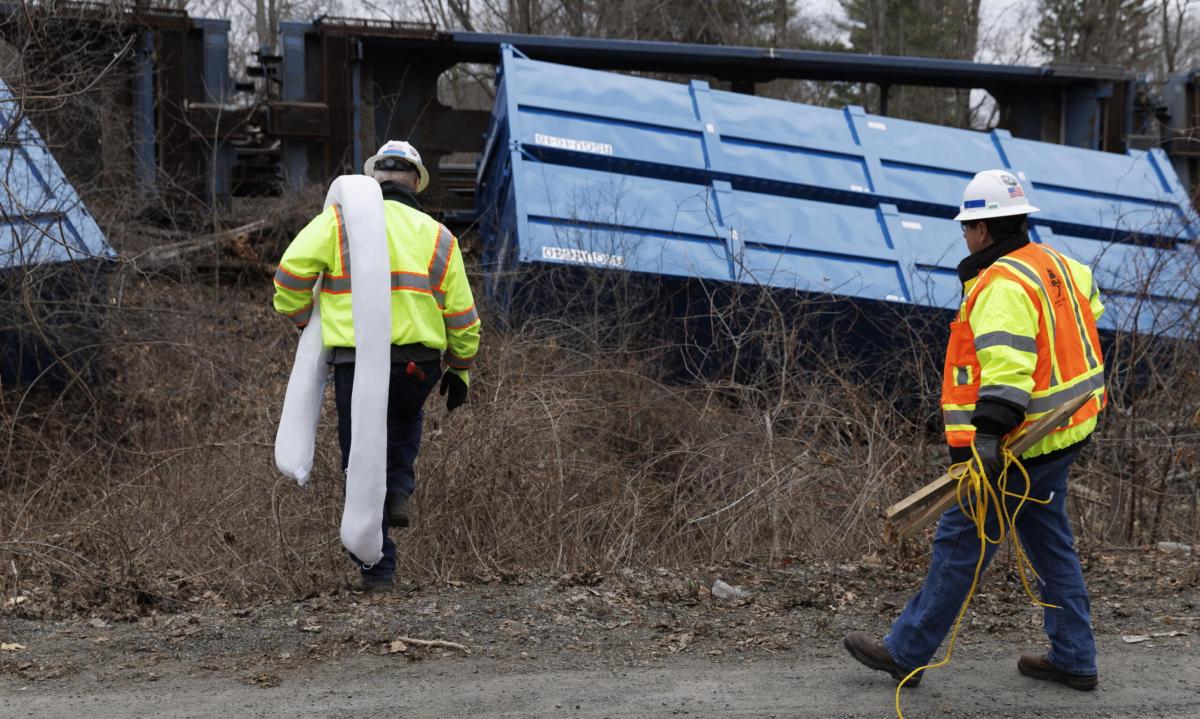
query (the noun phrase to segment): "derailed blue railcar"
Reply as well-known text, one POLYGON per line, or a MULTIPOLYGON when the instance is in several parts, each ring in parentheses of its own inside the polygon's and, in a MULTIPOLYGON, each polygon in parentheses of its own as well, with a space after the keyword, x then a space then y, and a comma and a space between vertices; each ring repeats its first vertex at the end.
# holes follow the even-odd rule
POLYGON ((489 296, 506 310, 520 296, 522 312, 556 313, 557 307, 538 302, 547 267, 580 277, 596 270, 656 279, 669 286, 680 316, 698 314, 685 306, 696 299, 678 288, 694 285, 752 288, 775 295, 791 294, 868 309, 868 325, 878 325, 879 315, 942 317, 961 300, 955 268, 966 252, 955 215, 963 187, 979 169, 1008 168, 1021 178, 1031 202, 1044 210, 1031 217, 1034 241, 1049 242, 1093 266, 1109 307, 1101 328, 1176 336, 1193 323, 1200 281, 1195 275, 1198 225, 1184 187, 1160 150, 1112 154, 1014 138, 1007 131, 976 132, 871 115, 858 106, 837 110, 714 90, 702 81, 680 84, 533 61, 505 47, 495 105, 477 180, 489 296))
POLYGON ((90 371, 99 343, 100 322, 105 306, 107 269, 114 255, 103 233, 36 130, 7 86, 0 80, 0 282, 4 318, 0 326, 0 385, 10 385, 44 381, 62 382, 90 371))

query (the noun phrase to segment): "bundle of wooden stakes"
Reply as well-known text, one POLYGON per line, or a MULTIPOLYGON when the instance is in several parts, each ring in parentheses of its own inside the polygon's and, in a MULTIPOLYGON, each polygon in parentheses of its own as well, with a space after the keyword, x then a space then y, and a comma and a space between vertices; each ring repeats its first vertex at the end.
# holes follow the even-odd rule
MULTIPOLYGON (((957 489, 961 474, 948 472, 887 509, 884 535, 886 541, 892 542, 910 538, 957 503, 957 489)), ((1058 427, 1064 424, 1094 396, 1088 394, 1065 403, 1028 426, 1024 432, 1008 440, 1006 447, 1018 457, 1058 427)))

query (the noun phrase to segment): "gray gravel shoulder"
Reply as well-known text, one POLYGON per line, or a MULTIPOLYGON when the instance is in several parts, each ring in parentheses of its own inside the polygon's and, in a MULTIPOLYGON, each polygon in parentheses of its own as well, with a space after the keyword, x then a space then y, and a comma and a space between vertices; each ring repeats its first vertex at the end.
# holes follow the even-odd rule
MULTIPOLYGON (((407 586, 397 595, 370 598, 337 589, 306 599, 249 605, 199 596, 186 611, 125 616, 84 613, 71 617, 35 618, 43 597, 35 593, 0 615, 0 703, 0 717, 398 717, 739 717, 893 717, 891 680, 852 661, 840 648, 840 638, 853 628, 881 633, 920 580, 920 568, 827 563, 770 571, 724 567, 623 571, 609 577, 596 572, 504 581, 407 586), (708 592, 716 576, 744 589, 746 599, 720 600, 708 592), (425 647, 403 638, 450 641, 468 649, 425 647)), ((907 717, 1199 717, 1200 713, 1200 611, 1195 560, 1167 560, 1137 553, 1095 562, 1088 572, 1100 653, 1101 687, 1089 694, 1023 678, 1014 669, 1018 653, 1044 647, 1040 609, 1030 606, 1004 564, 984 582, 950 666, 927 675, 920 687, 903 695, 907 717), (1133 644, 1122 638, 1136 633, 1148 637, 1133 644)))
MULTIPOLYGON (((688 656, 629 664, 564 667, 558 662, 520 662, 467 658, 412 662, 367 654, 289 670, 276 686, 258 686, 217 674, 113 683, 86 671, 52 687, 3 681, 0 715, 7 717, 75 718, 158 717, 169 719, 223 715, 242 717, 673 717, 885 717, 892 713, 892 683, 885 677, 857 666, 831 646, 800 656, 736 659, 688 656)), ((951 667, 928 677, 920 688, 904 693, 904 710, 908 717, 1150 717, 1193 718, 1200 715, 1200 663, 1192 646, 1128 649, 1112 639, 1101 643, 1106 660, 1102 687, 1090 694, 1023 678, 1015 670, 1011 646, 993 640, 973 647, 951 667)))

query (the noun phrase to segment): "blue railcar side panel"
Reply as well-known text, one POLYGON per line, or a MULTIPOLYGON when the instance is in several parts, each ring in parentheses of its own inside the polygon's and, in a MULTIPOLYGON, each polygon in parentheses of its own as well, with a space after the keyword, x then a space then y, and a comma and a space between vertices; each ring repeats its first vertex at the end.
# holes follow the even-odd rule
POLYGON ((1012 138, 1006 131, 976 132, 872 115, 857 107, 834 110, 716 90, 703 81, 679 84, 532 61, 506 48, 486 148, 478 175, 485 259, 496 271, 509 272, 527 265, 577 265, 678 278, 695 278, 947 310, 957 309, 962 297, 956 268, 966 252, 956 214, 962 189, 976 171, 1005 167, 1021 177, 1031 202, 1043 211, 1030 216, 1033 240, 1050 243, 1093 267, 1108 309, 1101 321, 1102 328, 1173 334, 1195 312, 1200 282, 1187 271, 1196 264, 1197 220, 1177 177, 1158 151, 1111 154, 1012 138))
POLYGON ((520 97, 532 95, 558 100, 565 103, 577 103, 597 108, 622 108, 648 110, 665 119, 694 119, 694 111, 691 98, 686 85, 642 78, 632 78, 628 76, 524 59, 514 56, 507 66, 519 68, 519 76, 511 73, 505 75, 504 82, 520 97), (630 80, 636 81, 636 88, 631 92, 630 80))
MULTIPOLYGON (((989 168, 1003 166, 989 134, 954 128, 948 128, 887 117, 864 114, 852 116, 862 144, 887 164, 925 168, 935 173, 952 173, 969 178, 981 167, 989 168)), ((918 189, 912 194, 912 198, 945 196, 931 189, 918 189)), ((950 204, 956 204, 961 193, 961 184, 950 195, 950 204)))
POLYGON ((1118 240, 1124 235, 1137 234, 1157 237, 1192 239, 1184 209, 1166 202, 1145 200, 1139 198, 1104 196, 1087 193, 1071 188, 1044 185, 1038 187, 1036 205, 1041 211, 1035 215, 1038 222, 1058 227, 1068 227, 1096 238, 1118 240))
POLYGON ((526 179, 525 208, 527 215, 593 224, 636 227, 663 232, 717 237, 719 221, 711 187, 538 162, 535 169, 526 179))
POLYGON ((843 206, 830 203, 745 192, 736 192, 738 215, 730 220, 740 229, 745 241, 783 250, 804 248, 840 254, 845 256, 895 260, 896 253, 879 221, 878 212, 873 208, 843 206))
POLYGON ((562 223, 543 218, 530 220, 526 236, 521 238, 520 255, 522 261, 557 264, 588 265, 604 269, 627 269, 644 273, 725 281, 729 280, 727 251, 724 243, 713 238, 665 233, 648 230, 562 223))
POLYGON ((1148 153, 1140 150, 1131 150, 1126 154, 1109 153, 1018 138, 1008 138, 1003 143, 1004 150, 1014 168, 1018 168, 1039 186, 1048 185, 1073 188, 1078 191, 1148 200, 1171 201, 1172 189, 1164 183, 1149 160, 1148 153))
POLYGON ((902 301, 905 295, 904 282, 898 265, 895 261, 869 259, 809 249, 768 247, 754 244, 747 244, 742 264, 750 284, 826 294, 842 295, 866 299, 902 301))
POLYGON ((643 161, 652 158, 671 158, 672 164, 687 168, 705 169, 705 159, 699 131, 683 130, 623 120, 615 120, 549 112, 541 109, 521 107, 519 120, 520 132, 513 135, 524 144, 584 154, 622 158, 635 161, 643 161))
POLYGON ((724 169, 730 174, 748 177, 766 177, 776 182, 822 187, 827 187, 858 192, 869 191, 871 184, 863 158, 810 149, 768 144, 727 138, 722 144, 726 164, 724 169))
POLYGON ((790 142, 799 146, 820 148, 856 144, 843 112, 829 108, 811 107, 779 100, 721 91, 713 91, 714 105, 714 122, 724 137, 753 137, 772 138, 777 142, 790 142))

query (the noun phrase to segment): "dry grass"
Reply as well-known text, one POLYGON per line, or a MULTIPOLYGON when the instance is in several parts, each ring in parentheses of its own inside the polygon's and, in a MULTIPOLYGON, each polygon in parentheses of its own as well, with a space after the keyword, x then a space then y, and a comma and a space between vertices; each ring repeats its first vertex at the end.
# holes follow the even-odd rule
MULTIPOLYGON (((856 558, 880 547, 880 509, 941 470, 944 454, 925 420, 936 398, 914 407, 832 365, 807 362, 803 346, 760 360, 767 371, 748 384, 717 376, 685 383, 669 377, 671 351, 651 342, 606 351, 579 340, 578 323, 535 323, 501 333, 491 318, 469 408, 447 419, 435 396, 428 408, 426 441, 418 467, 417 523, 401 539, 401 573, 422 579, 629 566, 676 565, 790 556, 856 558)), ((87 387, 7 389, 0 396, 0 436, 6 440, 0 460, 0 597, 36 592, 38 612, 65 613, 100 608, 119 613, 169 607, 209 591, 235 601, 304 595, 350 578, 354 571, 338 545, 341 481, 330 401, 321 431, 313 486, 303 491, 280 477, 273 467, 272 444, 295 334, 269 307, 270 285, 264 276, 225 286, 210 278, 150 278, 122 273, 114 283, 105 333, 102 379, 87 387)), ((1121 400, 1076 477, 1099 493, 1135 493, 1138 509, 1076 503, 1080 534, 1088 546, 1122 536, 1131 521, 1134 542, 1158 538, 1195 540, 1195 426, 1189 423, 1196 407, 1173 404, 1194 378, 1194 364, 1177 357, 1178 366, 1141 391, 1136 427, 1121 400), (1170 479, 1131 475, 1123 457, 1149 434, 1175 461, 1170 479)), ((1163 452, 1142 452, 1147 462, 1162 462, 1163 452)))
MULTIPOLYGON (((877 437, 900 437, 913 430, 903 418, 878 407, 873 428, 836 409, 829 396, 858 391, 831 377, 796 383, 787 416, 766 420, 749 389, 718 382, 682 385, 656 380, 656 363, 631 351, 609 355, 572 350, 562 337, 533 332, 505 335, 490 331, 469 408, 450 418, 431 400, 426 444, 419 465, 418 524, 404 536, 401 572, 425 578, 547 569, 692 562, 755 556, 772 551, 860 549, 875 536, 874 515, 893 471, 922 477, 935 465, 917 461, 918 452, 889 449, 892 465, 876 463, 877 437)), ((58 609, 151 606, 212 591, 237 599, 303 594, 341 580, 351 569, 336 540, 341 491, 331 406, 324 418, 313 487, 303 491, 281 478, 273 467, 271 448, 295 334, 269 309, 270 284, 218 287, 205 280, 136 279, 112 292, 122 300, 108 315, 102 379, 82 393, 78 386, 5 390, 0 401, 0 435, 8 439, 0 473, 0 552, 3 556, 0 595, 36 590, 59 599, 58 609)))

